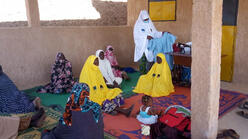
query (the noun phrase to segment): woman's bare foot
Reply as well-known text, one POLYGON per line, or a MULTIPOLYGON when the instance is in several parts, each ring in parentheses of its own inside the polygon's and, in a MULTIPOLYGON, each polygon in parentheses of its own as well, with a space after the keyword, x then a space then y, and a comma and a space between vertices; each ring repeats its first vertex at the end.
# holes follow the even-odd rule
POLYGON ((128 108, 122 108, 118 107, 117 106, 116 111, 121 113, 125 115, 127 117, 129 117, 134 107, 134 104, 128 108))
POLYGON ((110 88, 114 88, 114 85, 107 84, 107 87, 110 88))
POLYGON ((38 109, 42 108, 41 107, 41 101, 39 97, 36 97, 33 101, 34 106, 38 109))
POLYGON ((40 128, 43 124, 45 119, 46 119, 46 114, 44 113, 37 122, 35 126, 36 127, 40 128))
POLYGON ((123 71, 122 76, 124 80, 129 80, 129 78, 126 72, 124 72, 123 71))
POLYGON ((42 126, 44 121, 46 117, 46 116, 44 108, 41 108, 37 111, 39 112, 37 112, 32 116, 30 126, 37 127, 41 127, 42 126))

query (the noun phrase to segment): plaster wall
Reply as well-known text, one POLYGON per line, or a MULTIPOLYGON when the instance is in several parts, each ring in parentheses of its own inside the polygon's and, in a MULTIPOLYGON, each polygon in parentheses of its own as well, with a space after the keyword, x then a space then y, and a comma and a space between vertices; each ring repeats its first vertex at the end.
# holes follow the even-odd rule
POLYGON ((73 73, 75 77, 79 77, 80 72, 86 59, 90 55, 94 55, 96 50, 101 49, 105 49, 106 44, 114 46, 118 60, 121 66, 129 66, 133 64, 133 51, 134 51, 131 27, 111 26, 113 27, 53 27, 21 28, 0 29, 0 63, 3 67, 3 69, 17 85, 20 89, 24 89, 47 83, 50 79, 50 75, 51 67, 54 62, 57 52, 63 52, 68 60, 71 61, 73 69, 73 73))
POLYGON ((210 0, 193 0, 194 2, 193 8, 192 41, 192 45, 193 49, 192 54, 192 74, 191 97, 191 120, 192 118, 191 129, 192 139, 212 139, 216 138, 218 126, 219 99, 220 81, 220 71, 221 55, 222 15, 222 1, 210 0))
POLYGON ((248 5, 248 1, 246 0, 239 0, 239 9, 238 13, 237 30, 236 42, 235 51, 234 70, 234 75, 233 82, 237 84, 241 83, 242 84, 247 84, 248 82, 248 72, 247 74, 248 68, 248 63, 247 59, 248 55, 248 46, 247 48, 248 42, 248 8, 247 10, 248 5))

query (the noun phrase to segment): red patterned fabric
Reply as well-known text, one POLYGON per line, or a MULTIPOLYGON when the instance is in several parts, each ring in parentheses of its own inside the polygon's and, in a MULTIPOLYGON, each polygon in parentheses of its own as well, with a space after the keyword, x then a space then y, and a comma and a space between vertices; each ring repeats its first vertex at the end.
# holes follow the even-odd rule
POLYGON ((81 107, 80 106, 84 104, 85 97, 88 97, 89 96, 89 92, 85 91, 82 91, 80 94, 78 102, 80 103, 75 103, 74 100, 74 96, 75 98, 74 94, 71 94, 71 95, 68 102, 67 103, 65 109, 65 113, 64 111, 63 117, 64 121, 66 124, 67 125, 71 126, 72 122, 72 111, 81 111, 81 107))

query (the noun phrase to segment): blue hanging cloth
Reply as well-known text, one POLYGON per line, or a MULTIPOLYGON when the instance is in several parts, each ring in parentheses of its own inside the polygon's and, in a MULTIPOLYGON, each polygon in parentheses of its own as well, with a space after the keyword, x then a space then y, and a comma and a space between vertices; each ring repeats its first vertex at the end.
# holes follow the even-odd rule
POLYGON ((175 42, 176 38, 177 37, 167 32, 165 32, 161 38, 156 38, 149 40, 149 42, 147 48, 148 50, 153 52, 154 57, 154 61, 156 61, 156 55, 159 53, 164 53, 166 57, 167 62, 171 70, 173 69, 173 57, 170 55, 165 53, 173 52, 173 48, 172 46, 175 42))

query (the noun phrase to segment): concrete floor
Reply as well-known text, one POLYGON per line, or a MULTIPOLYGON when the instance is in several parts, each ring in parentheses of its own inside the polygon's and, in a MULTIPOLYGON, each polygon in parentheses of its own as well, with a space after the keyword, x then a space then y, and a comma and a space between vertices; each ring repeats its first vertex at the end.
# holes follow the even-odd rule
MULTIPOLYGON (((223 117, 219 119, 219 129, 233 129, 240 135, 240 139, 248 139, 248 119, 246 119, 236 114, 236 112, 242 110, 237 107, 230 112, 229 112, 223 116, 223 117)), ((248 94, 248 88, 247 84, 237 84, 233 83, 221 82, 221 88, 227 90, 239 92, 246 94, 248 94)), ((248 111, 248 110, 246 111, 247 113, 248 111)))

